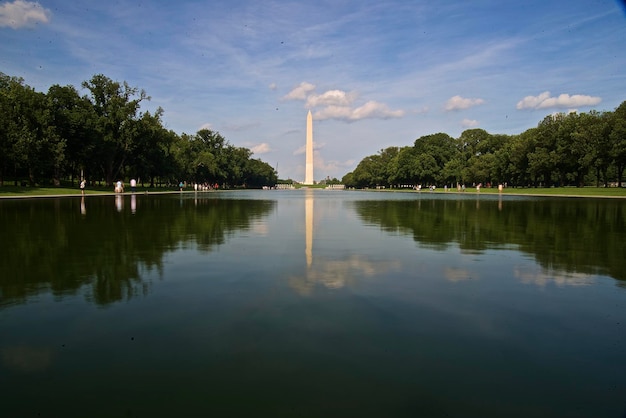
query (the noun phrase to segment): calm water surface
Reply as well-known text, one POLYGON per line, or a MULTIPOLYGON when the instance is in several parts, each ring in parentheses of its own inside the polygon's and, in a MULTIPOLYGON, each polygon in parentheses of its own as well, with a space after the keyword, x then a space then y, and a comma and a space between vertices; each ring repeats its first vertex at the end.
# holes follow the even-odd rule
POLYGON ((351 192, 302 190, 17 200, 0 200, 0 370, 1 416, 130 417, 183 416, 428 417, 625 417, 626 405, 626 208, 623 200, 526 198, 448 194, 351 192))

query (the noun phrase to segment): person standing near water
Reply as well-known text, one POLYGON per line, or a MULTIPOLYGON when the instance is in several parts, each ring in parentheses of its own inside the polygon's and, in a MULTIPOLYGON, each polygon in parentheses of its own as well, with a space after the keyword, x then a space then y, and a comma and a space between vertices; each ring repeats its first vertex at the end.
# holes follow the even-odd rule
POLYGON ((80 183, 81 194, 84 195, 85 191, 86 182, 84 178, 80 183))
POLYGON ((137 183, 135 179, 134 178, 130 180, 131 191, 134 193, 136 188, 137 183))

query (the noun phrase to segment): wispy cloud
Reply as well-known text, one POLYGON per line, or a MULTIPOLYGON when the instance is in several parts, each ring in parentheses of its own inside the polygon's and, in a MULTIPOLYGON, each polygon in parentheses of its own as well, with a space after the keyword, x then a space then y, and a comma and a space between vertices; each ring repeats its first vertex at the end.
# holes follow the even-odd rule
POLYGON ((38 2, 30 2, 22 0, 14 0, 16 1, 4 3, 0 5, 0 27, 9 27, 13 29, 18 29, 26 27, 32 27, 40 23, 49 23, 52 14, 50 10, 43 8, 38 2))
POLYGON ((476 106, 486 103, 483 99, 479 98, 464 98, 458 95, 452 97, 446 102, 445 109, 446 111, 461 110, 467 109, 476 106))
POLYGON ((405 110, 391 110, 386 104, 374 101, 367 101, 364 105, 354 108, 346 106, 328 106, 314 114, 314 119, 318 120, 333 119, 347 121, 355 121, 363 119, 381 119, 400 118, 405 115, 405 110))
POLYGON ((599 97, 584 95, 577 95, 561 94, 557 97, 552 97, 549 91, 545 91, 537 96, 527 96, 518 102, 516 106, 517 110, 528 109, 564 108, 571 108, 597 105, 603 100, 599 97))

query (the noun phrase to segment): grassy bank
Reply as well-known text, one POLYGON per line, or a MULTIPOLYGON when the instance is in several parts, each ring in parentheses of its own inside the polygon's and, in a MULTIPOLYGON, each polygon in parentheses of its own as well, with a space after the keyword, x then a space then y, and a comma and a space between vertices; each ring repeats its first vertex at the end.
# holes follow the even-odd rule
MULTIPOLYGON (((504 188, 501 194, 520 195, 562 196, 598 197, 613 197, 626 198, 626 188, 608 188, 586 187, 582 188, 572 187, 561 187, 557 188, 504 188)), ((480 193, 498 194, 499 192, 495 186, 494 188, 481 188, 480 193)), ((470 188, 467 192, 477 193, 476 188, 470 188)))
MULTIPOLYGON (((427 188, 423 188, 420 193, 450 193, 471 194, 488 194, 517 195, 540 196, 599 197, 626 198, 626 188, 607 188, 587 187, 581 188, 571 187, 549 188, 506 188, 500 193, 497 187, 489 188, 482 187, 479 193, 474 187, 468 187, 465 192, 459 192, 455 189, 448 189, 448 192, 443 188, 438 188, 433 192, 429 191, 427 188)), ((415 192, 414 190, 408 189, 384 189, 380 191, 392 191, 415 192)))

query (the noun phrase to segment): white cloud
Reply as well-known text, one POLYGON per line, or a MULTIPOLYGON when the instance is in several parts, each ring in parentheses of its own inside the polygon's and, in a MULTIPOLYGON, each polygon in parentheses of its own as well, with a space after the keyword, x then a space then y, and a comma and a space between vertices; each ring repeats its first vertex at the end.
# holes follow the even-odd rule
POLYGON ((331 105, 342 106, 348 106, 353 102, 355 94, 349 94, 343 91, 339 90, 329 90, 322 94, 318 95, 313 94, 308 97, 306 103, 306 107, 309 108, 320 106, 327 106, 331 105))
POLYGON ((277 87, 276 83, 270 83, 268 87, 271 90, 276 90, 277 88, 277 87))
POLYGON ((467 109, 471 107, 479 105, 484 104, 484 100, 479 98, 464 98, 458 95, 452 97, 447 101, 445 106, 445 110, 448 111, 467 109))
POLYGON ((551 97, 550 92, 546 91, 536 96, 527 96, 518 102, 516 106, 517 110, 526 109, 564 108, 572 108, 584 106, 591 106, 596 105, 601 102, 602 98, 585 95, 576 95, 562 94, 557 97, 551 97))
POLYGON ((199 130, 212 130, 212 125, 209 123, 205 123, 200 126, 199 130))
POLYGON ((0 5, 0 27, 9 27, 13 29, 18 29, 24 27, 31 27, 39 23, 48 23, 52 14, 49 9, 44 9, 39 3, 20 0, 16 0, 13 2, 0 5))
POLYGON ((546 101, 550 96, 550 92, 546 91, 537 96, 527 96, 523 99, 517 103, 516 107, 517 109, 534 108, 539 108, 542 102, 546 101))
POLYGON ((308 94, 315 89, 315 85, 307 82, 302 82, 299 86, 295 88, 284 97, 284 99, 289 100, 306 100, 308 94))
POLYGON ((379 118, 383 119, 394 118, 398 118, 404 116, 405 112, 402 110, 393 110, 389 109, 387 105, 374 101, 369 101, 362 106, 353 110, 353 120, 368 118, 379 118))
POLYGON ((314 114, 314 119, 319 120, 332 119, 348 121, 355 121, 363 119, 369 119, 373 118, 382 119, 399 118, 404 116, 405 112, 402 110, 392 110, 385 104, 374 101, 369 101, 357 108, 353 108, 346 106, 328 106, 314 114))
POLYGON ((334 119, 347 120, 351 120, 351 115, 353 111, 350 107, 346 106, 328 106, 321 110, 317 111, 314 115, 314 119, 317 120, 334 119))
POLYGON ((386 104, 375 101, 369 101, 361 106, 355 108, 352 105, 357 95, 355 92, 348 93, 342 90, 329 90, 321 94, 314 94, 315 87, 312 83, 303 82, 282 98, 286 100, 304 100, 306 108, 324 107, 313 114, 315 120, 334 119, 348 121, 355 121, 363 119, 370 119, 375 118, 380 119, 399 118, 405 115, 405 110, 392 110, 386 104))
POLYGON ((253 154, 262 154, 267 153, 271 151, 269 144, 265 143, 262 143, 251 147, 251 150, 253 154))
POLYGON ((461 122, 461 126, 465 128, 473 128, 478 126, 479 124, 480 123, 476 120, 464 119, 461 122))

